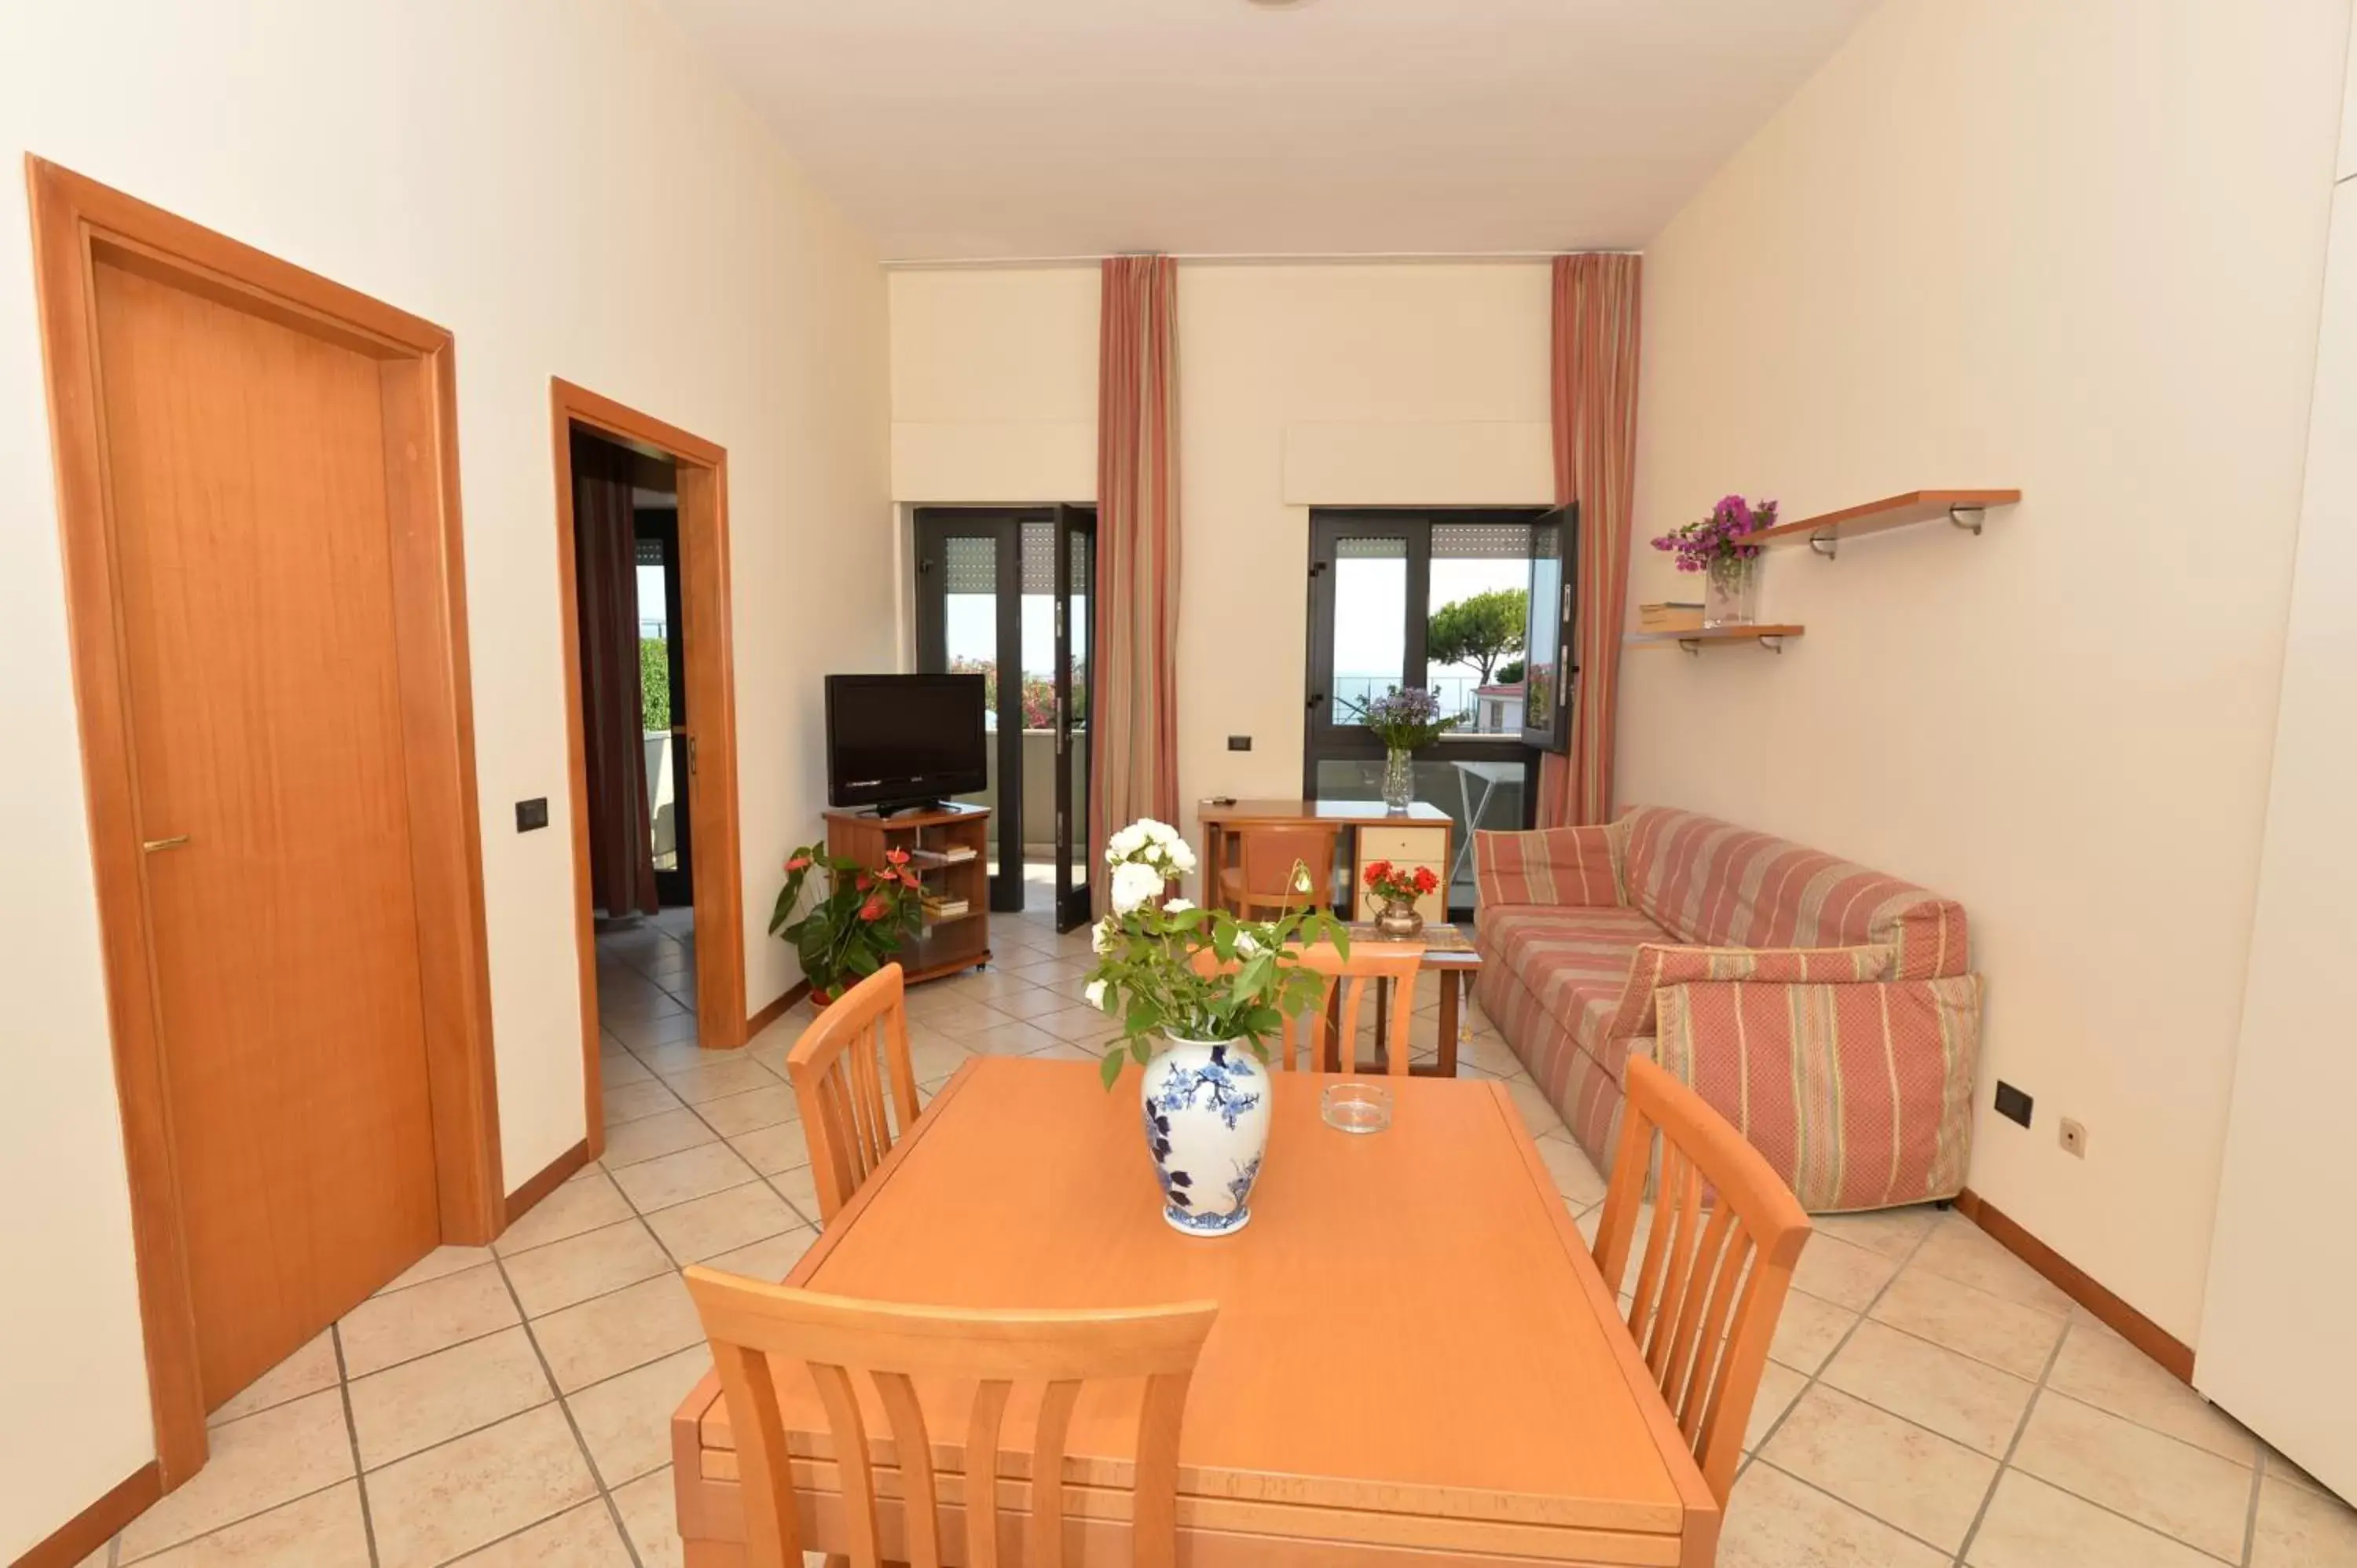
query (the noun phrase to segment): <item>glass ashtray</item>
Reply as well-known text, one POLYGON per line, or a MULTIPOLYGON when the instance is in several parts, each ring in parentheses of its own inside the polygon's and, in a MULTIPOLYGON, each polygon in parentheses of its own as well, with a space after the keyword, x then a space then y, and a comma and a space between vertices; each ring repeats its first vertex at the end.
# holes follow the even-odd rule
POLYGON ((1328 1085, 1321 1093, 1321 1115, 1327 1125, 1355 1134, 1373 1133, 1387 1129, 1393 1122, 1394 1092, 1389 1086, 1376 1081, 1345 1080, 1328 1085))

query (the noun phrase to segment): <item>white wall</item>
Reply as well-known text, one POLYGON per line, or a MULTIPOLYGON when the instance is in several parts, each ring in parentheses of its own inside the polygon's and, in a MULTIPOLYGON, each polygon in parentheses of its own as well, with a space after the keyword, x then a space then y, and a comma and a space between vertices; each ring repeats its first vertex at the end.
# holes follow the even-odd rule
MULTIPOLYGON (((1178 280, 1182 553, 1178 710, 1182 813, 1209 794, 1295 796, 1301 789, 1308 509, 1313 505, 1524 505, 1552 501, 1547 373, 1548 269, 1544 263, 1431 264, 1183 264, 1178 280), (1226 750, 1229 735, 1251 735, 1251 753, 1226 750)), ((1048 501, 1093 499, 1098 275, 1094 267, 896 272, 891 278, 894 497, 907 502, 1048 501)))
MULTIPOLYGON (((1637 500, 1641 541, 1733 490, 1781 498, 1791 518, 1923 486, 2020 486, 2028 498, 1974 540, 1942 524, 1846 545, 1832 564, 1793 550, 1770 558, 1762 612, 1809 628, 1780 658, 1747 649, 1635 653, 1623 665, 1619 797, 1706 809, 1910 876, 1963 900, 1990 989, 1973 1187, 2181 1339, 2197 1337, 2258 860, 2315 340, 2348 0, 2221 5, 2207 0, 1891 0, 1649 247, 1637 500), (1998 1076, 2035 1094, 2037 1122, 2027 1133, 1986 1109, 1998 1076), (2061 1115, 2089 1126, 2083 1163, 2056 1146, 2061 1115)), ((1675 574, 1641 544, 1631 602, 1669 596, 1675 574)))
POLYGON ((760 1005, 793 978, 790 954, 762 934, 782 848, 813 834, 823 793, 818 674, 840 663, 888 664, 893 649, 884 281, 867 250, 659 15, 630 0, 408 0, 303 7, 264 0, 86 0, 0 13, 0 54, 14 64, 0 115, 0 610, 11 653, 0 722, 19 753, 5 772, 9 865, 0 929, 8 1086, 0 1098, 0 1560, 10 1560, 153 1455, 70 674, 20 156, 30 150, 443 324, 457 334, 462 478, 499 1089, 507 1177, 517 1186, 584 1135, 547 382, 556 373, 693 430, 730 449, 749 1002, 760 1005), (510 802, 540 794, 554 802, 550 831, 516 836, 510 802))

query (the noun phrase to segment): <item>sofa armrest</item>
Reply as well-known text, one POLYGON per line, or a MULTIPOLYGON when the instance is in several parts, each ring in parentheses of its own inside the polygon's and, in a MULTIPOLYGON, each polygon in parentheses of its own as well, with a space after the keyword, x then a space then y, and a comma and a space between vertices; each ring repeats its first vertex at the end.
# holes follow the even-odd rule
POLYGON ((1623 904, 1620 868, 1626 829, 1620 823, 1517 832, 1477 831, 1473 836, 1477 896, 1480 906, 1617 907, 1623 904))
POLYGON ((1638 945, 1617 1007, 1606 1022, 1604 1038, 1610 1042, 1655 1033, 1658 995, 1665 989, 1684 983, 1702 982, 1862 983, 1890 980, 1896 972, 1898 950, 1887 944, 1821 948, 1760 948, 1694 946, 1648 942, 1638 945))
POLYGON ((1699 982, 1664 987, 1659 993, 1655 1059, 1719 1112, 1767 1158, 1810 1212, 1876 1208, 1952 1197, 1963 1187, 1969 1161, 1983 991, 1980 975, 1964 975, 1867 983, 1699 982))

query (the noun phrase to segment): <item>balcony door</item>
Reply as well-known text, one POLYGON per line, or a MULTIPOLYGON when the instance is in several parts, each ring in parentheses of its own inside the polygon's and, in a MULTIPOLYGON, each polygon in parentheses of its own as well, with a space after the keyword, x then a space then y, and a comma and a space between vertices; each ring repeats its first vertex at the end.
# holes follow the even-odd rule
MULTIPOLYGON (((1533 822, 1538 754, 1524 711, 1534 580, 1555 607, 1552 580, 1533 563, 1562 546, 1562 514, 1533 510, 1318 510, 1312 511, 1304 792, 1311 800, 1380 800, 1384 744, 1357 718, 1364 703, 1395 686, 1429 688, 1460 723, 1415 757, 1415 798, 1448 811, 1455 829, 1448 901, 1453 914, 1469 914, 1474 904, 1471 831, 1525 828, 1533 822)), ((1560 629, 1550 627, 1538 639, 1552 677, 1560 629)))
POLYGON ((1090 763, 1095 518, 1093 509, 1059 505, 1012 509, 925 508, 916 515, 918 658, 923 672, 982 672, 988 682, 989 785, 965 800, 994 811, 989 880, 992 910, 1051 912, 1059 930, 1074 929, 1091 919, 1087 813, 1090 763))

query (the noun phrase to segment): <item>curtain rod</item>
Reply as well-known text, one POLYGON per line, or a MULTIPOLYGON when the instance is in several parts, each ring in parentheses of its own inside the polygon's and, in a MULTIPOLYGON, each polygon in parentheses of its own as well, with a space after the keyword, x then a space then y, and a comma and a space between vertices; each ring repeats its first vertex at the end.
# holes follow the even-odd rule
MULTIPOLYGON (((1576 252, 1548 251, 1250 253, 1246 252, 1168 252, 1171 259, 1183 263, 1234 265, 1437 263, 1520 263, 1552 261, 1556 255, 1568 253, 1642 254, 1638 249, 1599 247, 1576 252)), ((983 270, 1096 266, 1110 254, 1146 254, 1157 252, 1120 252, 1046 256, 892 259, 880 263, 887 271, 983 270)))

